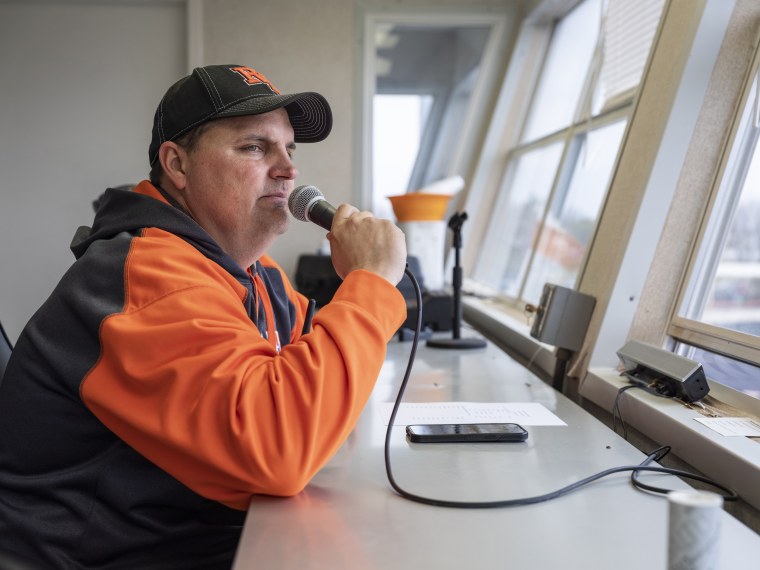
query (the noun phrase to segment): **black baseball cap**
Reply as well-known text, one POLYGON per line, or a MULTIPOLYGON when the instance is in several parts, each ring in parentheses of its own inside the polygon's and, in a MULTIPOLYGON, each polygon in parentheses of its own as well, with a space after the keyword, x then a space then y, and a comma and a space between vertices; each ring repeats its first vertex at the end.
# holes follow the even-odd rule
POLYGON ((149 155, 150 165, 156 161, 161 144, 173 140, 200 124, 219 118, 260 114, 284 107, 287 112, 294 131, 294 142, 319 142, 327 137, 332 127, 332 113, 329 105, 322 95, 312 92, 281 94, 263 74, 249 67, 238 65, 211 65, 195 68, 191 74, 179 80, 167 90, 155 113, 149 155))

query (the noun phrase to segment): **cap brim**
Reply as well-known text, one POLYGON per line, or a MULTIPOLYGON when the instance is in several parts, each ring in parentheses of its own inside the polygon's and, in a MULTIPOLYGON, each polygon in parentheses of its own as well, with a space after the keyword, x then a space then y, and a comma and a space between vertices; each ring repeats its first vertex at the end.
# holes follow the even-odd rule
POLYGON ((278 95, 263 95, 253 96, 231 106, 218 113, 217 117, 243 116, 266 113, 284 107, 288 113, 291 125, 294 131, 294 141, 302 143, 320 142, 328 136, 332 127, 332 115, 330 107, 326 100, 322 95, 312 92, 278 95))

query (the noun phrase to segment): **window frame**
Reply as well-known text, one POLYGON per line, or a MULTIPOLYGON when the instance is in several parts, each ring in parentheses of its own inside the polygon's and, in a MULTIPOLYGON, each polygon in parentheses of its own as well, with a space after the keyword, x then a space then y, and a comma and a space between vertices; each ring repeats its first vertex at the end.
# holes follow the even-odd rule
MULTIPOLYGON (((520 276, 517 296, 512 296, 479 282, 476 277, 471 277, 471 285, 480 288, 487 288, 493 298, 505 304, 517 307, 529 302, 537 302, 539 299, 525 299, 524 293, 536 255, 536 243, 540 237, 549 212, 556 205, 554 200, 560 192, 566 191, 574 168, 578 160, 582 160, 582 138, 591 132, 611 125, 622 120, 629 121, 632 111, 633 99, 631 94, 631 100, 603 110, 596 116, 575 121, 566 128, 546 135, 536 140, 511 147, 505 157, 505 174, 501 188, 507 187, 513 176, 520 159, 531 152, 559 143, 563 145, 555 174, 548 193, 528 257, 526 270, 520 276)), ((478 265, 488 263, 489 252, 487 247, 483 247, 473 269, 473 276, 482 270, 478 265)), ((588 243, 575 280, 577 284, 583 274, 588 253, 588 243)), ((610 181, 599 207, 600 214, 603 208, 610 181)), ((490 238, 487 230, 482 243, 486 245, 490 238)), ((500 200, 497 195, 494 205, 494 213, 500 200)), ((488 224, 498 223, 492 217, 488 224)), ((598 214, 594 226, 598 225, 598 214)), ((507 195, 504 200, 510 200, 507 195)))
MULTIPOLYGON (((489 197, 472 196, 468 202, 475 202, 479 221, 486 228, 478 235, 465 233, 468 239, 473 238, 477 246, 470 245, 464 252, 472 260, 466 267, 469 288, 490 297, 513 311, 520 310, 528 303, 535 303, 539 299, 527 299, 523 296, 536 255, 536 244, 558 190, 572 172, 575 163, 567 164, 568 157, 573 155, 573 149, 578 145, 579 138, 596 129, 624 119, 627 127, 634 113, 636 90, 632 90, 606 103, 593 115, 593 98, 600 80, 600 62, 598 58, 598 44, 590 60, 572 119, 567 126, 530 141, 523 142, 524 132, 528 125, 532 99, 539 87, 555 31, 562 20, 580 4, 581 0, 565 5, 553 15, 545 15, 538 21, 527 20, 521 33, 522 39, 541 46, 540 63, 532 72, 524 68, 518 71, 520 84, 515 89, 528 94, 523 101, 517 100, 513 102, 514 107, 521 109, 521 121, 508 140, 499 147, 503 149, 498 159, 499 181, 489 197), (498 223, 491 214, 484 218, 483 210, 495 212, 502 199, 498 194, 503 190, 505 182, 514 175, 514 169, 520 157, 539 148, 544 148, 561 141, 563 147, 557 169, 543 209, 543 214, 530 251, 526 270, 519 276, 520 282, 517 294, 513 296, 477 279, 477 273, 483 274, 482 264, 487 264, 491 253, 485 245, 489 242, 491 226, 498 223)), ((594 225, 592 236, 585 248, 584 255, 575 278, 576 288, 583 276, 590 249, 612 181, 610 178, 605 190, 594 225)), ((625 140, 625 133, 619 146, 612 170, 613 175, 625 140)), ((521 64, 527 67, 531 65, 530 60, 521 64)), ((480 164, 479 169, 488 168, 480 164)))
MULTIPOLYGON (((667 333, 674 343, 685 343, 760 366, 760 337, 724 328, 679 315, 680 309, 690 302, 691 296, 699 294, 690 283, 695 272, 700 272, 702 255, 710 255, 712 263, 717 263, 713 256, 721 254, 717 248, 707 254, 702 247, 719 228, 726 228, 736 204, 740 198, 743 187, 734 186, 723 203, 719 198, 727 177, 731 175, 733 161, 737 158, 746 172, 746 153, 739 151, 739 157, 734 156, 735 145, 757 144, 760 132, 755 132, 749 142, 742 129, 742 123, 745 113, 754 111, 746 109, 748 105, 753 106, 758 102, 749 100, 754 86, 760 92, 760 43, 757 44, 751 62, 744 76, 741 98, 735 109, 728 137, 723 147, 719 165, 710 189, 710 196, 700 226, 698 236, 694 243, 668 326, 667 333), (713 227, 711 223, 713 216, 718 216, 717 225, 713 227)), ((711 283, 701 283, 700 287, 710 287, 711 283)))
MULTIPOLYGON (((679 279, 685 263, 682 250, 688 246, 695 223, 693 216, 703 198, 692 198, 693 175, 685 176, 681 167, 691 151, 691 137, 696 127, 706 132, 708 146, 715 146, 716 133, 699 125, 705 113, 725 115, 726 101, 721 96, 705 110, 705 100, 715 64, 727 37, 729 20, 738 39, 727 42, 741 50, 747 42, 744 19, 732 17, 735 5, 716 0, 704 0, 698 4, 667 0, 639 90, 596 234, 593 239, 576 289, 597 298, 597 305, 582 348, 574 358, 569 370, 572 377, 580 381, 568 384, 572 390, 580 389, 589 368, 618 366, 615 351, 630 337, 662 346, 675 295, 675 281, 679 279), (689 194, 683 198, 686 211, 673 217, 669 205, 678 194, 689 194), (677 245, 662 255, 662 236, 677 245)), ((477 258, 490 211, 504 171, 504 157, 519 135, 517 124, 526 111, 529 93, 524 85, 533 83, 540 53, 546 50, 547 28, 556 13, 544 10, 534 13, 522 26, 508 74, 504 77, 501 94, 465 206, 472 222, 464 228, 463 264, 466 277, 465 290, 473 295, 464 299, 464 317, 478 327, 482 327, 508 352, 551 374, 553 346, 542 346, 529 336, 530 320, 525 304, 493 297, 493 290, 472 281, 473 259, 477 258)), ((707 161, 700 158, 697 164, 700 177, 716 162, 711 153, 707 161)))

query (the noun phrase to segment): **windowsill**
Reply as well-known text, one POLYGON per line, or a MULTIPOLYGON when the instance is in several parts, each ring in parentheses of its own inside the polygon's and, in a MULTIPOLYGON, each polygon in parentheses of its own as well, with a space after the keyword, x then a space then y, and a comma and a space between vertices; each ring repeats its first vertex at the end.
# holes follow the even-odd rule
MULTIPOLYGON (((760 446, 751 438, 739 436, 723 436, 696 421, 700 414, 676 400, 661 398, 643 391, 633 389, 625 392, 618 401, 624 422, 659 444, 670 446, 673 454, 711 478, 735 490, 743 501, 760 510, 760 487, 756 484, 760 473, 760 446)), ((615 369, 590 369, 580 387, 580 395, 603 409, 611 412, 615 398, 620 388, 629 384, 615 369)), ((710 382, 710 395, 720 400, 723 387, 710 382)))

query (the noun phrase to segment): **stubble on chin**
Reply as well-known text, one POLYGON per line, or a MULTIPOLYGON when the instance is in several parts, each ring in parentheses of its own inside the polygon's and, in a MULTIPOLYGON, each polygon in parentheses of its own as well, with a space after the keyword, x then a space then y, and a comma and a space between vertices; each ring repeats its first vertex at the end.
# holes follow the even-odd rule
POLYGON ((287 231, 289 227, 291 217, 288 209, 286 205, 279 205, 265 212, 261 212, 258 217, 260 231, 264 231, 274 237, 281 235, 287 231))
POLYGON ((276 210, 276 215, 280 218, 279 223, 281 229, 279 234, 285 233, 288 229, 290 225, 291 216, 287 205, 280 205, 276 210))

